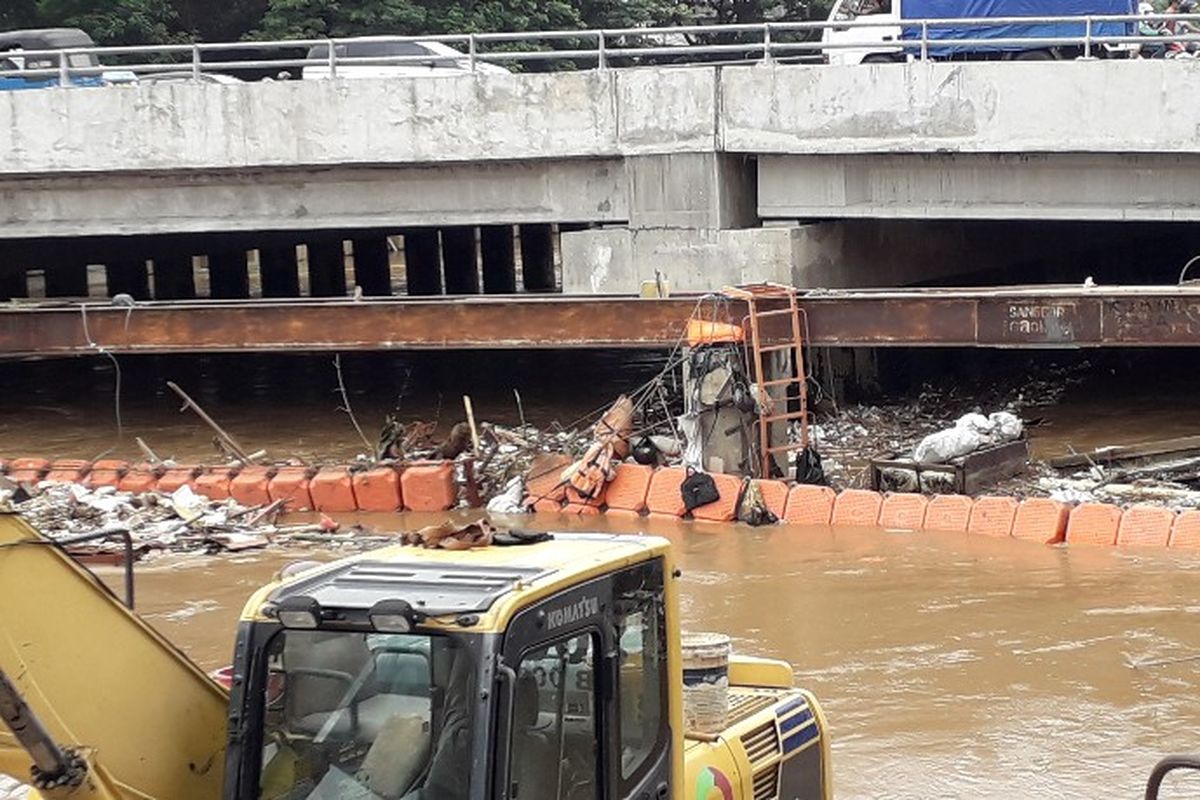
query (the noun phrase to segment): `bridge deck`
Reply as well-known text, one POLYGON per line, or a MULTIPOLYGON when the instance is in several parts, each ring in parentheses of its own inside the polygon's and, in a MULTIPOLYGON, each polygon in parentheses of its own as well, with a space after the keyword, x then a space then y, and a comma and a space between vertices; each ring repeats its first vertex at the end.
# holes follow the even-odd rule
MULTIPOLYGON (((482 348, 668 348, 678 343, 692 312, 721 321, 738 321, 744 312, 739 302, 703 300, 694 295, 659 300, 617 296, 502 296, 407 298, 141 302, 129 308, 94 302, 13 303, 0 308, 0 357, 47 357, 86 354, 100 346, 117 353, 190 353, 286 350, 372 350, 482 348)), ((1177 287, 1052 287, 821 291, 803 296, 810 343, 819 346, 997 347, 1048 348, 1200 345, 1200 285, 1177 287)), ((785 335, 783 328, 766 334, 785 335)))

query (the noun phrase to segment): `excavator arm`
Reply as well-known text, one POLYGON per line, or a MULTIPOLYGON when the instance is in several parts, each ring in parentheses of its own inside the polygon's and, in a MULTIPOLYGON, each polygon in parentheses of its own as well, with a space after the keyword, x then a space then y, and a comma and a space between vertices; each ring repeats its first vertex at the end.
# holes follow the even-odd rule
POLYGON ((124 606, 95 576, 14 514, 0 512, 0 723, 0 771, 22 780, 40 783, 39 794, 48 800, 220 800, 228 698, 226 692, 157 632, 124 606))

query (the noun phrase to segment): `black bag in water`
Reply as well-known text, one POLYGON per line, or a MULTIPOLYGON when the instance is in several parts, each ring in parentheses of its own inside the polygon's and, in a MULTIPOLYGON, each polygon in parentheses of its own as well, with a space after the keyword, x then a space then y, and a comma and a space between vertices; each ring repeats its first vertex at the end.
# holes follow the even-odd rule
POLYGON ((796 461, 796 482, 801 484, 820 485, 827 485, 827 480, 824 472, 820 455, 813 447, 810 446, 800 453, 796 461))
POLYGON ((711 476, 703 472, 698 472, 689 467, 686 478, 681 484, 681 494, 683 503, 689 512, 699 507, 707 505, 720 499, 720 495, 716 487, 715 482, 711 476))

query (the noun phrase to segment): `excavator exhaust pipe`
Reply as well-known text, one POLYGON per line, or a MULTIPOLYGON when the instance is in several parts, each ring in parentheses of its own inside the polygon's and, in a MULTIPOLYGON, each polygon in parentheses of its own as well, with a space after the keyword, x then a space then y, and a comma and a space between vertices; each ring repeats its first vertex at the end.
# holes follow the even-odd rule
POLYGON ((44 789, 79 785, 83 780, 87 771, 86 761, 56 743, 30 708, 6 674, 0 669, 0 718, 11 731, 19 743, 28 753, 33 761, 32 780, 35 786, 44 789))

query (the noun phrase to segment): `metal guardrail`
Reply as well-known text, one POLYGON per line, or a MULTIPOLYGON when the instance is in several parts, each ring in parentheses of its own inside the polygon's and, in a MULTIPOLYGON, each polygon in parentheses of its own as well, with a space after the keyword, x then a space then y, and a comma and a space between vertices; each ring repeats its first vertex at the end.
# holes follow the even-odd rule
POLYGON ((48 78, 68 87, 73 79, 99 77, 117 70, 135 75, 159 73, 190 73, 192 77, 256 69, 283 72, 317 66, 327 69, 327 77, 336 77, 340 69, 358 65, 381 66, 428 65, 453 56, 405 55, 355 56, 338 55, 339 47, 356 43, 441 43, 461 51, 461 68, 476 72, 484 63, 510 67, 549 66, 555 69, 607 69, 621 66, 747 63, 811 59, 815 62, 835 50, 891 50, 914 60, 930 60, 946 48, 1029 49, 1075 49, 1080 58, 1094 58, 1100 48, 1179 44, 1192 49, 1200 48, 1200 14, 1117 15, 896 20, 892 18, 663 27, 410 36, 390 36, 80 48, 16 51, 26 59, 54 59, 57 67, 0 71, 0 77, 48 78), (1055 37, 986 37, 979 32, 1003 26, 1049 24, 1079 26, 1080 34, 1055 37), (825 31, 898 27, 905 31, 900 39, 885 42, 823 41, 825 31), (1098 26, 1124 22, 1130 31, 1125 35, 1097 35, 1098 26), (229 57, 236 51, 280 55, 241 60, 229 57), (1136 33, 1140 24, 1163 25, 1163 31, 1150 35, 1136 33), (98 66, 72 66, 72 56, 94 57, 98 66), (311 59, 306 52, 320 47, 327 55, 311 59), (103 64, 105 58, 132 59, 129 63, 103 64), (1182 23, 1180 32, 1165 29, 1182 23))

